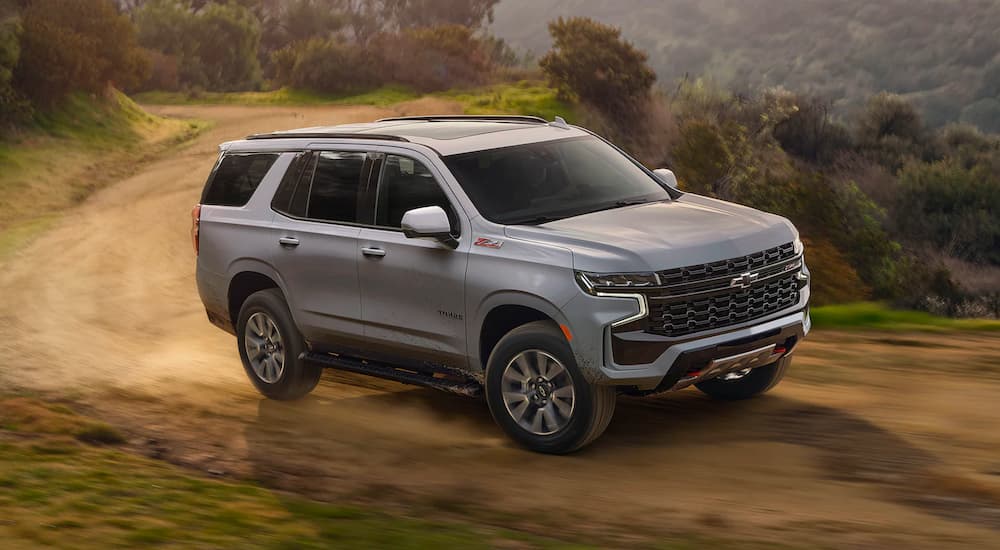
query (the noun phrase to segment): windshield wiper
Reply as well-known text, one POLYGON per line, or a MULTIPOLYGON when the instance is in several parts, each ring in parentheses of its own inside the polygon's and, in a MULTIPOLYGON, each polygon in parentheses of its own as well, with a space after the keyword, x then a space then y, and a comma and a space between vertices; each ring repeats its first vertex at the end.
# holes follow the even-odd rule
POLYGON ((537 225, 563 219, 562 217, 541 215, 542 216, 536 216, 520 219, 504 222, 508 225, 537 225))
POLYGON ((623 199, 615 202, 615 206, 620 207, 630 206, 635 205, 649 203, 654 201, 650 199, 623 199))

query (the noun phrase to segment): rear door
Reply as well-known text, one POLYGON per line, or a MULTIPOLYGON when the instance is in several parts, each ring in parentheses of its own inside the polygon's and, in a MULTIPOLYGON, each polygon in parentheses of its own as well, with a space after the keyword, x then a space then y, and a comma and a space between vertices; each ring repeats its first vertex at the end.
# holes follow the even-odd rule
POLYGON ((378 182, 370 199, 375 211, 373 222, 360 230, 358 252, 364 333, 369 345, 398 361, 427 362, 457 367, 466 367, 465 278, 468 259, 469 239, 461 239, 462 221, 453 199, 439 181, 439 177, 418 158, 395 154, 382 155, 374 180, 378 182), (441 206, 449 214, 455 236, 459 236, 460 246, 453 250, 434 240, 406 238, 400 228, 401 217, 407 210, 432 205, 441 206))
POLYGON ((275 195, 272 207, 277 213, 273 226, 274 265, 284 281, 292 314, 305 337, 313 343, 352 342, 362 337, 361 304, 358 271, 359 208, 371 170, 371 159, 364 151, 326 150, 300 154, 288 171, 286 180, 275 195))

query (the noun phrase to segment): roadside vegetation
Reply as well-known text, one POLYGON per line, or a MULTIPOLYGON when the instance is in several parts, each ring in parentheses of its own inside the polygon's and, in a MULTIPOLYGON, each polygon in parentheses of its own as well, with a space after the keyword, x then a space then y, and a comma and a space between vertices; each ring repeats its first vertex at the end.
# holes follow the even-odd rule
POLYGON ((5 213, 0 220, 0 260, 55 222, 63 211, 79 203, 102 186, 134 173, 143 162, 150 160, 190 139, 205 127, 203 122, 166 119, 148 114, 121 93, 111 90, 108 96, 97 99, 80 93, 64 98, 58 107, 34 114, 31 127, 21 127, 16 134, 0 141, 0 209, 5 213))

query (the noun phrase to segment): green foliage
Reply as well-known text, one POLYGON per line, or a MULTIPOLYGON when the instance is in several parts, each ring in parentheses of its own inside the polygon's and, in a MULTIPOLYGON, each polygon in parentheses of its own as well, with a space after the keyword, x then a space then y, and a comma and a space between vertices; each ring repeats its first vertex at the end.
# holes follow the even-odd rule
POLYGON ((425 91, 438 91, 460 86, 476 86, 486 82, 494 69, 491 52, 487 50, 484 40, 474 35, 470 28, 456 25, 446 25, 433 27, 409 29, 397 34, 382 34, 373 38, 364 46, 337 38, 316 38, 290 45, 272 54, 271 64, 275 67, 275 81, 278 85, 330 94, 355 93, 359 91, 389 84, 425 91))
POLYGON ((250 10, 237 4, 225 3, 209 3, 197 10, 178 0, 150 0, 135 15, 141 45, 176 59, 180 84, 185 87, 218 91, 255 90, 261 83, 261 70, 257 55, 261 36, 260 23, 250 10))
POLYGON ((590 19, 577 17, 566 19, 561 18, 548 24, 554 47, 539 62, 541 68, 554 87, 566 98, 575 98, 592 106, 607 117, 634 120, 648 102, 650 90, 657 77, 646 63, 646 54, 621 38, 621 30, 590 19))
POLYGON ((120 15, 109 0, 32 0, 21 17, 23 30, 20 40, 20 54, 14 74, 15 86, 34 102, 51 106, 75 90, 101 94, 109 84, 122 88, 134 87, 144 79, 148 70, 148 62, 137 45, 133 26, 127 17, 120 15))
POLYGON ((25 108, 25 103, 13 83, 14 71, 20 56, 20 25, 18 20, 12 18, 8 20, 0 20, 0 128, 12 122, 25 108))
POLYGON ((466 114, 520 114, 538 116, 552 121, 558 115, 572 123, 579 119, 573 105, 558 98, 555 90, 531 81, 522 81, 514 84, 501 84, 479 89, 441 93, 442 97, 455 100, 461 103, 466 114))
POLYGON ((866 154, 893 172, 899 169, 909 157, 922 157, 926 140, 926 134, 922 120, 918 112, 908 101, 897 95, 885 93, 881 93, 869 98, 864 111, 856 119, 856 141, 866 154))
POLYGON ((364 52, 359 48, 337 39, 314 38, 279 50, 272 55, 272 64, 276 67, 275 80, 279 85, 331 94, 344 94, 361 91, 377 85, 377 76, 371 69, 364 52))
POLYGON ((786 118, 775 125, 774 137, 785 151, 806 161, 823 164, 828 164, 852 148, 852 140, 846 127, 831 119, 831 103, 812 97, 795 97, 793 110, 786 118))
POLYGON ((925 243, 956 257, 975 262, 982 262, 1000 265, 1000 178, 993 164, 981 163, 968 167, 955 160, 946 160, 931 164, 909 163, 900 173, 895 209, 900 213, 896 221, 901 232, 908 240, 925 243))

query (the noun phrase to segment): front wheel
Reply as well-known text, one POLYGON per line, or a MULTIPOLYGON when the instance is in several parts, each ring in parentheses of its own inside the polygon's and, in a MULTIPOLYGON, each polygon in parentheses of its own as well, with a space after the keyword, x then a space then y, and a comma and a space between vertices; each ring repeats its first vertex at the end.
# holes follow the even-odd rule
POLYGON ((298 358, 305 349, 305 343, 294 322, 281 292, 274 288, 253 293, 243 304, 237 321, 237 334, 239 351, 246 373, 258 390, 268 398, 279 400, 292 400, 300 398, 312 391, 318 383, 323 369, 298 358))
POLYGON ((791 361, 791 357, 785 357, 770 365, 755 368, 745 373, 731 373, 696 384, 697 388, 711 397, 723 400, 738 400, 747 399, 769 391, 782 380, 791 361))
POLYGON ((486 395, 492 417, 510 437, 528 449, 551 454, 563 454, 577 450, 590 443, 603 433, 613 415, 616 398, 616 388, 589 384, 578 368, 571 350, 563 334, 553 322, 538 321, 516 328, 501 339, 489 357, 486 375, 486 395))

